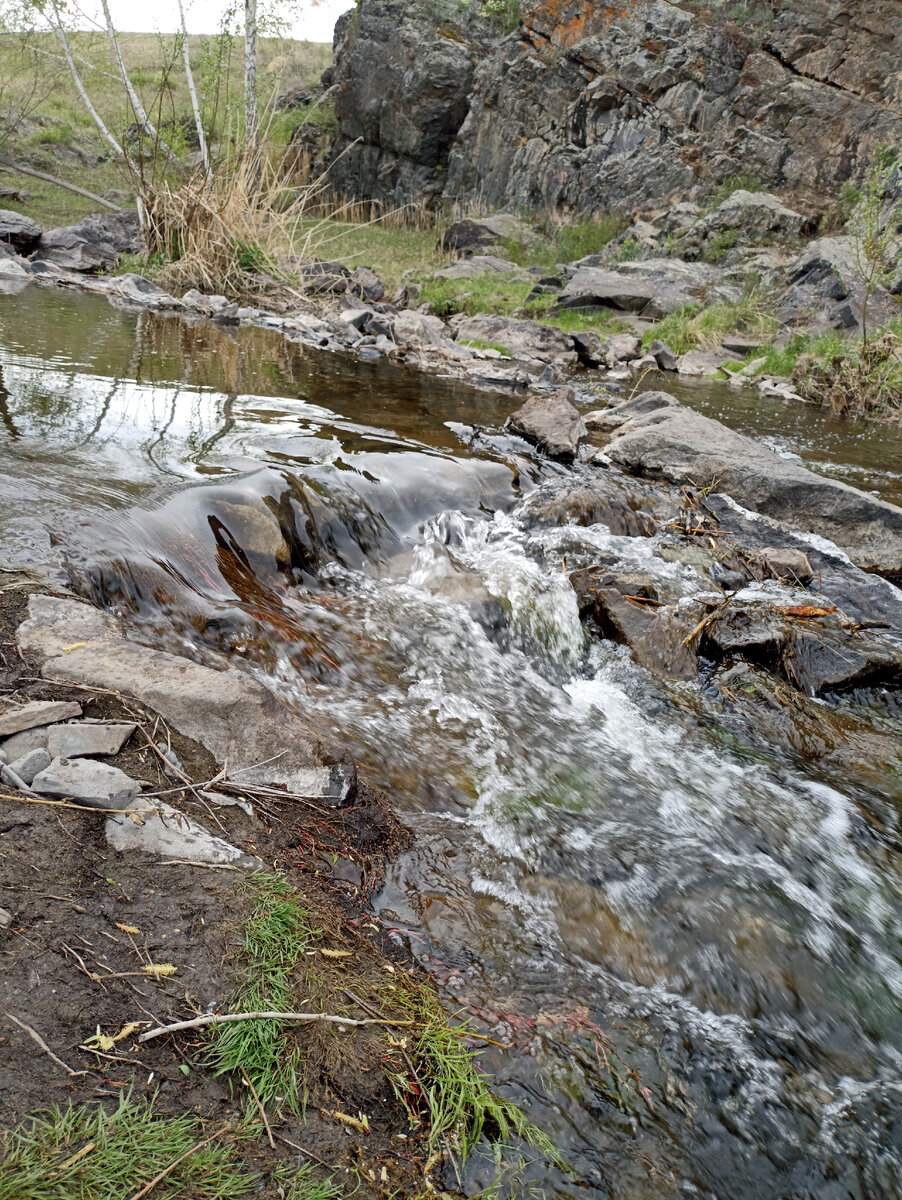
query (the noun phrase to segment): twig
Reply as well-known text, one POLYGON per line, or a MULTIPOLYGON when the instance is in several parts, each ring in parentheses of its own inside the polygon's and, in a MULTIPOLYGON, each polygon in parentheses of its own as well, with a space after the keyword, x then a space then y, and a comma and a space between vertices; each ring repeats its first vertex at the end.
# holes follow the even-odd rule
POLYGON ((333 1023, 338 1025, 363 1026, 375 1024, 397 1026, 408 1026, 414 1023, 409 1020, 366 1019, 355 1019, 328 1014, 261 1011, 252 1011, 235 1014, 211 1014, 153 1029, 141 1035, 138 1039, 141 1043, 166 1034, 217 1024, 256 1019, 268 1019, 288 1021, 333 1023))
POLYGON ((243 1068, 241 1074, 250 1091, 256 1106, 259 1112, 265 1128, 270 1146, 275 1151, 275 1146, 273 1138, 273 1134, 263 1106, 256 1091, 255 1087, 243 1068))
POLYGON ((131 1197, 131 1200, 141 1200, 160 1182, 168 1175, 184 1160, 228 1131, 229 1126, 224 1126, 209 1137, 200 1141, 180 1156, 131 1197))
POLYGON ((14 795, 0 792, 0 799, 12 800, 25 803, 62 807, 88 812, 109 814, 114 813, 137 813, 158 812, 156 808, 148 808, 108 809, 76 804, 68 801, 39 799, 32 796, 14 795))
POLYGON ((74 1077, 87 1075, 89 1071, 75 1071, 61 1060, 47 1045, 37 1032, 31 1027, 20 1020, 8 1011, 5 1015, 24 1031, 55 1063, 66 1071, 68 1075, 74 1077))

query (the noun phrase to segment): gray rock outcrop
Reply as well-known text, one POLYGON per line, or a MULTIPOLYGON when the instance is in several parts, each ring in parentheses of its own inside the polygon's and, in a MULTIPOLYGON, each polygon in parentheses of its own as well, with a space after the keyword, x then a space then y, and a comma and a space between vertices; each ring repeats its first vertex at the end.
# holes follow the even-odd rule
POLYGON ((570 461, 575 457, 580 440, 586 433, 585 425, 579 412, 573 403, 574 390, 565 387, 547 395, 533 396, 508 419, 508 428, 534 444, 550 457, 570 461))
POLYGON ((747 508, 774 518, 792 529, 799 529, 830 539, 859 567, 896 577, 902 574, 902 509, 835 480, 816 474, 794 461, 785 459, 758 441, 732 431, 719 422, 676 404, 631 416, 629 403, 617 412, 626 417, 606 449, 612 461, 637 474, 646 474, 680 484, 690 479, 699 487, 712 485, 747 508))

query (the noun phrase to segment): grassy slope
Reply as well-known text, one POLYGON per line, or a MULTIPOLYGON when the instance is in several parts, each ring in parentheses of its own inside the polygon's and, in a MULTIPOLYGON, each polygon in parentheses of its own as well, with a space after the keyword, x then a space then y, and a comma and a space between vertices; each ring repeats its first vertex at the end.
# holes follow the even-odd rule
MULTIPOLYGON (((110 149, 81 102, 53 34, 36 36, 29 52, 15 35, 0 33, 0 106, 19 103, 36 88, 23 123, 0 148, 0 154, 101 194, 108 189, 134 190, 128 174, 110 155, 110 149)), ((129 75, 152 119, 164 123, 191 119, 191 106, 183 62, 177 55, 164 81, 162 64, 173 59, 173 40, 150 34, 120 34, 120 45, 129 75)), ((261 98, 265 103, 292 88, 314 85, 332 59, 330 44, 262 38, 260 48, 261 98)), ((114 69, 108 42, 101 34, 73 34, 72 47, 91 98, 108 127, 119 139, 134 119, 122 102, 122 86, 110 76, 114 69)), ((70 192, 0 167, 0 184, 15 187, 32 197, 23 205, 3 199, 2 206, 24 211, 46 226, 70 223, 97 209, 97 205, 70 192)), ((222 91, 233 99, 240 96, 243 46, 239 39, 233 46, 223 75, 226 85, 222 91)), ((193 35, 189 40, 191 64, 199 88, 213 40, 193 35)), ((274 139, 285 142, 293 125, 304 116, 287 113, 276 118, 270 131, 274 139)), ((229 136, 221 117, 214 125, 214 137, 229 136)))

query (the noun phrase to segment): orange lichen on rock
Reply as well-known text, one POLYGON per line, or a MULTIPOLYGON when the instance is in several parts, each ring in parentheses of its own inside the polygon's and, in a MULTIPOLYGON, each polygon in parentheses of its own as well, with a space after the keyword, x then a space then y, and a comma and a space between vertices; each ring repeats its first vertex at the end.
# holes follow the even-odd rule
POLYGON ((629 17, 641 0, 620 0, 616 3, 587 0, 532 0, 522 6, 521 11, 525 24, 530 28, 540 32, 556 46, 565 48, 576 44, 585 38, 599 33, 615 22, 629 17))

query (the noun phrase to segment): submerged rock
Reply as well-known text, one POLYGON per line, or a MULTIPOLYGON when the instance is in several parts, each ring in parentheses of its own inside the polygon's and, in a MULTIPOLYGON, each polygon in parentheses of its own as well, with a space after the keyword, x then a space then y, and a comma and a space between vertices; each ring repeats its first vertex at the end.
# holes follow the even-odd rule
POLYGON ((579 443, 586 431, 581 415, 573 403, 574 393, 572 388, 562 388, 549 394, 532 397, 508 419, 507 425, 511 430, 533 443, 549 457, 570 460, 575 457, 579 443))
POLYGON ((573 524, 581 526, 600 524, 607 526, 611 533, 619 536, 652 537, 669 517, 673 507, 672 500, 646 482, 634 479, 615 471, 600 470, 587 477, 582 477, 575 481, 568 479, 561 483, 554 481, 540 487, 527 498, 522 507, 523 516, 538 524, 573 524))

